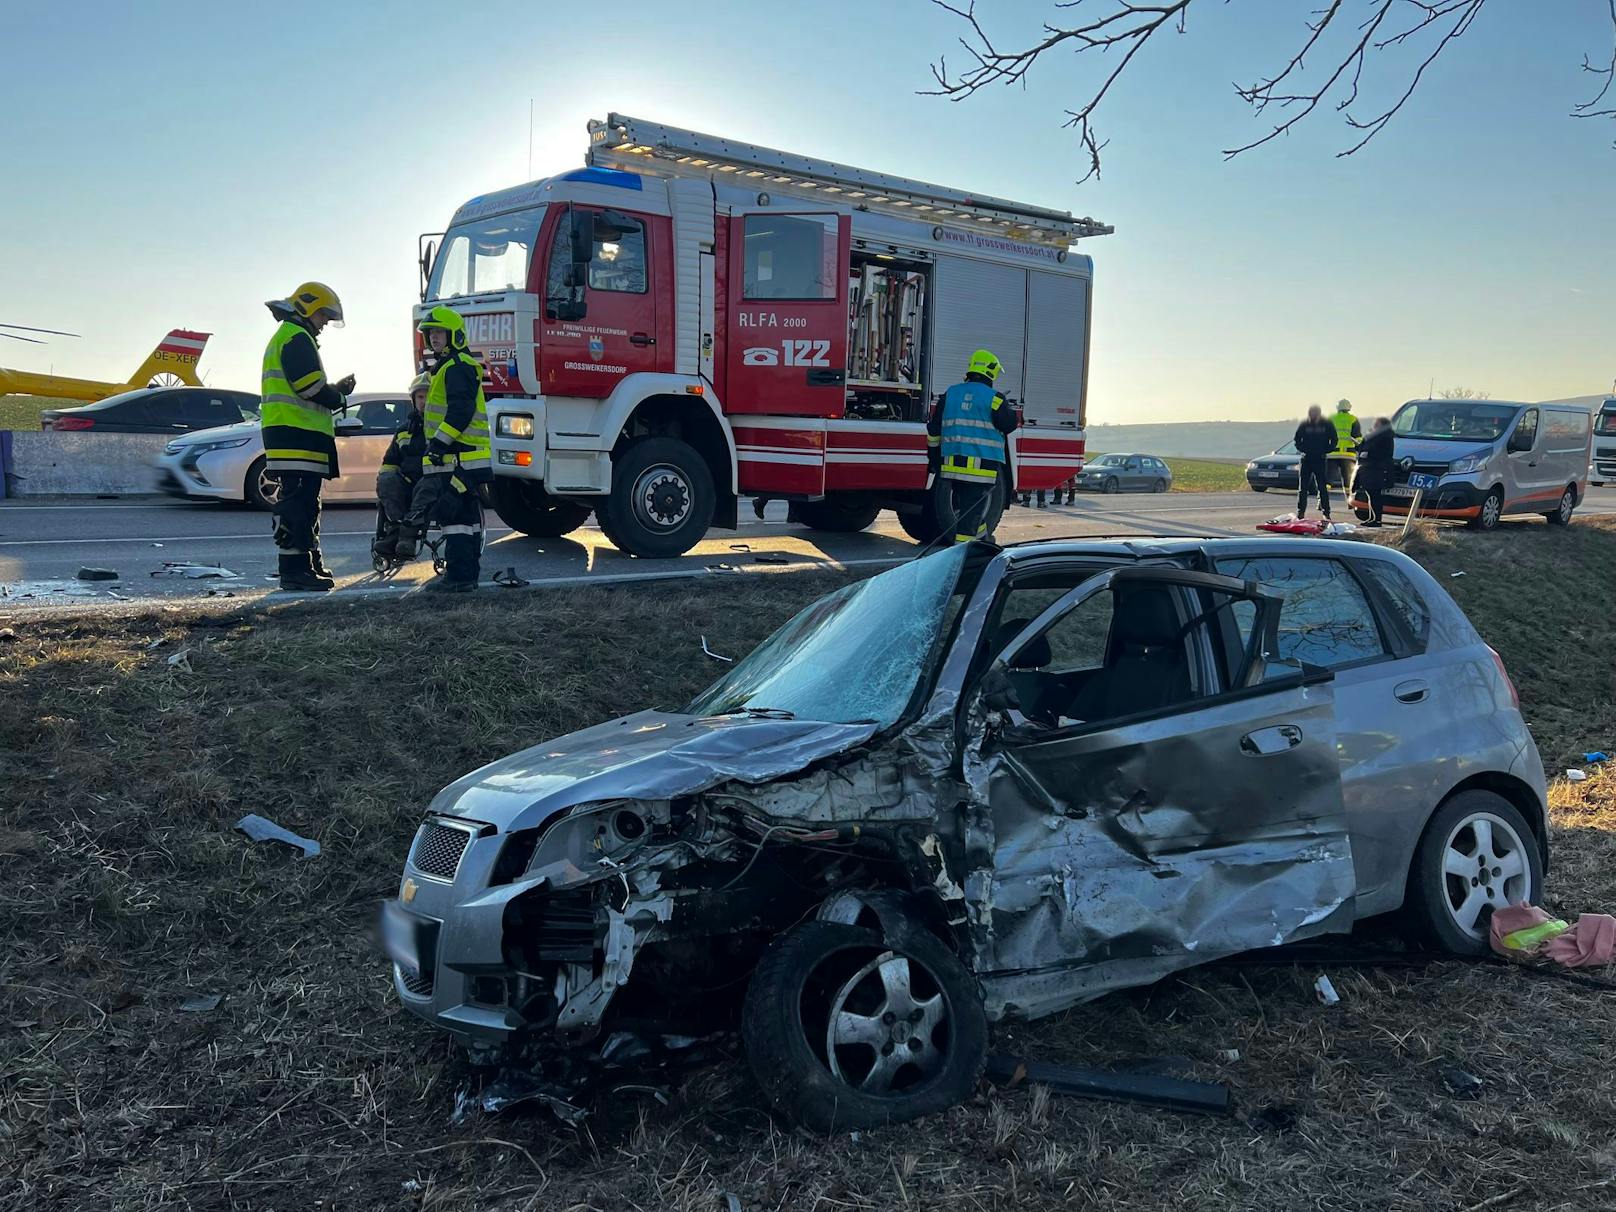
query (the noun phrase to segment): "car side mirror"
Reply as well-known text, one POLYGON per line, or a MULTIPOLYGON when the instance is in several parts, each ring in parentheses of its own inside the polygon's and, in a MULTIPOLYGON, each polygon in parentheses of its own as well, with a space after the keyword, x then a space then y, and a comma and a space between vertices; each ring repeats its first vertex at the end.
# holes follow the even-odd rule
POLYGON ((337 434, 350 435, 362 432, 364 427, 363 423, 359 418, 351 416, 340 416, 334 420, 334 429, 337 434))
MULTIPOLYGON (((587 305, 582 298, 575 297, 570 299, 559 300, 553 303, 550 309, 554 316, 559 321, 574 322, 585 318, 587 311, 587 305)), ((574 293, 581 295, 581 290, 574 293)))

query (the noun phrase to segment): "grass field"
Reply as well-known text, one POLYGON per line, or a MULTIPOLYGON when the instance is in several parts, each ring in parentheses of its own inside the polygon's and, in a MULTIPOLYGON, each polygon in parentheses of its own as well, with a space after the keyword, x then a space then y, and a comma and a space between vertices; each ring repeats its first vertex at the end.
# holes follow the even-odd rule
POLYGON ((40 427, 39 414, 43 409, 73 407, 76 402, 45 397, 22 395, 0 395, 0 430, 37 431, 40 427))
POLYGON ((1249 486, 1246 479, 1244 463, 1169 457, 1165 459, 1173 473, 1172 491, 1185 492, 1226 492, 1247 490, 1249 486))
MULTIPOLYGON (((17 624, 0 662, 0 1208, 670 1209, 721 1212, 731 1192, 745 1209, 893 1212, 1104 1206, 1121 1209, 1582 1209, 1616 1204, 1616 996, 1494 965, 1451 962, 1329 969, 1343 1002, 1324 1008, 1312 992, 1317 966, 1211 966, 998 1035, 997 1046, 1084 1064, 1169 1054, 1233 1087, 1240 1112, 1225 1121, 991 1089, 936 1119, 824 1142, 774 1124, 736 1056, 693 1073, 664 1105, 640 1091, 611 1095, 578 1132, 536 1113, 450 1123, 456 1096, 474 1077, 443 1037, 401 1011, 366 931, 378 899, 392 894, 411 834, 433 792, 458 774, 516 747, 646 705, 676 705, 718 672, 699 645, 738 655, 839 577, 774 575, 682 586, 484 595, 436 609, 416 601, 280 607, 222 615, 166 605, 127 621, 65 619, 17 624), (244 840, 230 825, 251 810, 323 842, 317 860, 244 840), (1439 1077, 1452 1064, 1484 1079, 1477 1098, 1456 1100, 1439 1077), (224 994, 212 1013, 180 1012, 187 995, 224 994)), ((1616 525, 1580 521, 1568 530, 1521 524, 1494 535, 1420 530, 1408 549, 1447 584, 1508 662, 1548 766, 1559 770, 1588 748, 1616 749, 1616 630, 1611 621, 1616 525)), ((1570 911, 1616 907, 1616 779, 1597 777, 1553 791, 1551 905, 1570 911)))

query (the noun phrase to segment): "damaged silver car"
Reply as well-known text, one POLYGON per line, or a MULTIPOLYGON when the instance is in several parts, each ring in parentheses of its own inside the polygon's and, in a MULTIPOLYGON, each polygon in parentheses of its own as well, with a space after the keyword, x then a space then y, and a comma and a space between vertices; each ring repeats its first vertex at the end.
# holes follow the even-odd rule
POLYGON ((816 1130, 854 1129, 937 1111, 968 1095, 982 1071, 991 1021, 1040 1016, 1222 956, 1350 929, 1356 919, 1399 910, 1438 944, 1457 953, 1483 950, 1489 908, 1539 897, 1546 858, 1544 772, 1502 665, 1442 588, 1401 553, 1370 545, 1306 540, 977 543, 939 552, 837 591, 807 607, 682 711, 646 711, 535 746, 467 775, 438 794, 414 841, 385 932, 403 1005, 458 1037, 475 1059, 545 1075, 626 1038, 690 1038, 737 1024, 755 1076, 774 1107, 816 1130))

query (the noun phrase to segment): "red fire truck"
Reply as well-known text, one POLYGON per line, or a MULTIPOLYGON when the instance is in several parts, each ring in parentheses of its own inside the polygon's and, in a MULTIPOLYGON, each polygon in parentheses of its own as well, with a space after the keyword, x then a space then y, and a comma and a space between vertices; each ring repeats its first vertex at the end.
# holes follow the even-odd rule
POLYGON ((995 521, 1009 491, 1054 487, 1082 469, 1093 262, 1072 245, 1113 230, 1093 219, 854 168, 613 114, 590 124, 586 167, 472 199, 458 209, 446 234, 422 237, 422 306, 449 304, 466 318, 471 343, 487 370, 496 511, 507 524, 530 535, 554 537, 578 528, 592 511, 611 542, 634 556, 673 556, 689 550, 712 526, 735 527, 740 497, 787 501, 792 519, 822 531, 861 531, 890 508, 910 536, 925 542, 953 527, 946 485, 928 473, 925 423, 934 399, 961 378, 971 351, 988 347, 1005 365, 998 386, 1023 412, 1024 424, 1006 443, 1012 484, 1001 484, 995 521))

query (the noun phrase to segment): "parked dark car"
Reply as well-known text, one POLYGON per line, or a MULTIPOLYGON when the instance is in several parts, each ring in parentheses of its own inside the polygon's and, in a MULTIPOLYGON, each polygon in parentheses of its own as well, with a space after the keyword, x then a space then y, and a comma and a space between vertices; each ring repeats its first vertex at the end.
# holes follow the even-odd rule
POLYGON ((143 388, 124 392, 90 404, 41 411, 41 425, 44 430, 174 434, 258 420, 259 396, 247 392, 201 387, 176 388, 143 388))
POLYGON ((1286 442, 1269 455, 1259 457, 1246 464, 1246 474, 1249 486, 1255 491, 1262 492, 1269 488, 1296 490, 1299 486, 1299 470, 1300 456, 1293 442, 1286 442))
POLYGON ((1168 492, 1172 483, 1172 473, 1165 461, 1153 456, 1141 454, 1105 454, 1097 457, 1086 464, 1076 483, 1078 489, 1111 493, 1136 491, 1151 492, 1168 492))

